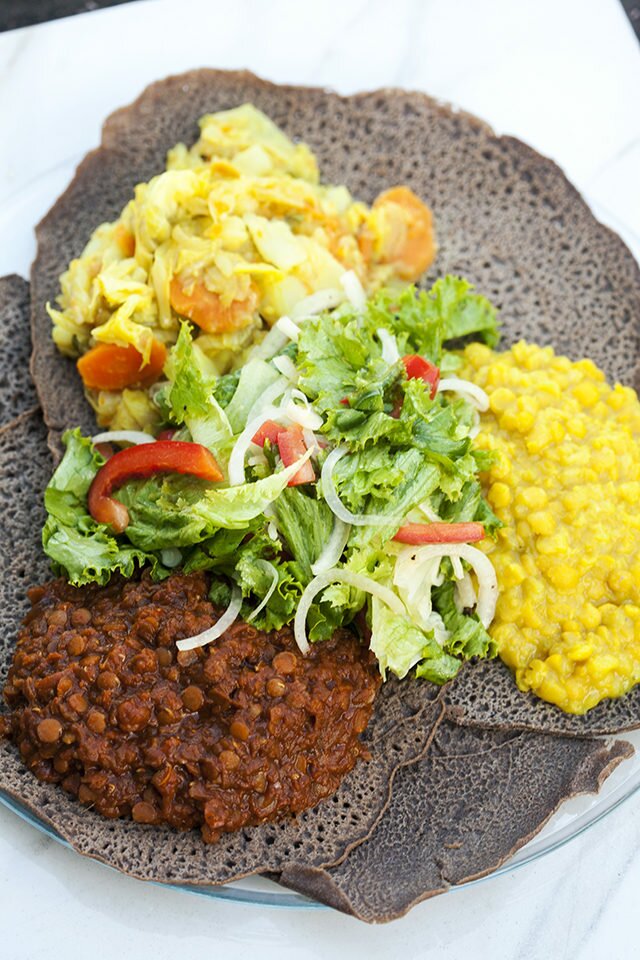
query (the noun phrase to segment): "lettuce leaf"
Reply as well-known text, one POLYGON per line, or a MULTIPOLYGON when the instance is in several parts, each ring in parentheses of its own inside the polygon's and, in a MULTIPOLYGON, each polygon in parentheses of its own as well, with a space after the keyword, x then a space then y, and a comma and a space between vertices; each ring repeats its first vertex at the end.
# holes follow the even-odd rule
POLYGON ((54 473, 45 492, 45 504, 48 514, 42 534, 43 549, 50 558, 55 573, 65 573, 72 584, 81 585, 93 582, 105 585, 114 571, 131 578, 137 566, 150 562, 157 577, 169 573, 163 568, 158 558, 119 540, 113 536, 105 525, 97 524, 89 514, 86 505, 87 494, 94 476, 105 460, 95 451, 89 438, 83 438, 79 429, 65 433, 63 439, 67 447, 65 456, 54 473))
POLYGON ((447 641, 446 648, 451 654, 466 660, 475 657, 494 657, 497 653, 497 646, 475 614, 467 614, 458 610, 454 602, 455 586, 453 580, 446 580, 441 586, 434 588, 432 592, 434 607, 440 614, 448 631, 452 634, 447 641))
POLYGON ((265 390, 281 379, 283 380, 283 393, 286 383, 279 372, 271 364, 259 359, 248 361, 241 369, 236 389, 231 400, 225 408, 225 412, 234 434, 240 433, 247 423, 247 416, 252 406, 261 397, 265 390))
POLYGON ((228 445, 233 433, 228 417, 214 396, 214 381, 206 378, 198 365, 188 324, 183 323, 165 369, 170 383, 163 396, 163 406, 168 409, 172 422, 179 425, 185 424, 193 440, 209 448, 222 460, 224 448, 228 445))
POLYGON ((295 563, 299 565, 300 579, 309 582, 313 575, 311 569, 312 564, 318 560, 333 530, 334 516, 324 500, 316 499, 297 487, 287 487, 273 504, 278 528, 295 563))
POLYGON ((433 682, 442 683, 456 676, 462 662, 445 652, 435 640, 432 632, 425 633, 412 623, 408 617, 399 616, 377 598, 373 597, 371 601, 371 619, 372 633, 370 646, 377 657, 383 678, 389 670, 400 679, 404 678, 415 665, 419 663, 418 676, 428 676, 433 682))

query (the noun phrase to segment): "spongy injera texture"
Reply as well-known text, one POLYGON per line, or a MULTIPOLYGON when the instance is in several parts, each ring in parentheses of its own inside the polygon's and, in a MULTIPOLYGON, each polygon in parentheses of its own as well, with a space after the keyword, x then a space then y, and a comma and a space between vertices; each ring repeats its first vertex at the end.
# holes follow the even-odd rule
POLYGON ((397 183, 407 183, 433 206, 440 249, 426 282, 448 272, 463 274, 502 309, 505 345, 523 336, 550 345, 574 359, 588 354, 612 378, 636 385, 640 376, 640 273, 632 256, 620 238, 596 221, 579 195, 555 164, 516 139, 496 136, 487 125, 465 113, 455 111, 420 93, 386 90, 343 98, 326 90, 272 85, 249 73, 199 70, 154 83, 131 105, 114 113, 104 124, 102 146, 85 158, 70 186, 37 228, 38 250, 32 273, 34 370, 53 449, 59 450, 59 434, 68 424, 90 426, 93 420, 72 364, 56 355, 44 304, 59 295, 58 278, 72 258, 78 256, 98 223, 115 218, 133 193, 134 185, 163 170, 167 151, 178 141, 193 143, 198 137, 197 119, 203 114, 252 101, 295 138, 305 139, 317 155, 324 181, 347 184, 355 196, 371 201, 379 191, 397 183))
POLYGON ((640 727, 640 684, 623 697, 603 701, 584 716, 571 715, 529 693, 521 692, 516 685, 513 673, 498 659, 465 665, 455 680, 445 688, 445 699, 450 717, 460 724, 488 729, 517 729, 586 737, 618 733, 640 727))
POLYGON ((17 275, 0 278, 0 428, 18 416, 34 409, 38 402, 36 392, 29 371, 29 360, 31 352, 31 342, 29 332, 29 283, 17 275))
POLYGON ((280 883, 368 922, 385 922, 403 915, 416 903, 496 869, 539 830, 563 801, 577 794, 595 792, 618 763, 634 752, 629 744, 619 740, 609 746, 597 740, 556 737, 527 733, 502 733, 465 729, 445 721, 438 727, 431 748, 423 758, 397 772, 390 805, 374 833, 338 865, 326 870, 292 865, 280 873, 280 883))
MULTIPOLYGON (((395 769, 423 754, 444 712, 439 693, 431 686, 417 682, 407 685, 396 682, 386 684, 376 703, 374 716, 362 739, 371 745, 372 760, 359 763, 332 798, 295 818, 224 836, 217 844, 203 845, 198 832, 179 833, 167 828, 148 827, 131 821, 111 821, 80 805, 59 788, 39 782, 22 764, 16 750, 8 741, 0 741, 0 788, 53 828, 79 851, 143 879, 197 884, 226 882, 255 872, 276 871, 288 863, 331 864, 370 833, 388 803, 395 769)), ((38 412, 22 418, 0 432, 0 461, 4 473, 0 502, 0 542, 13 548, 3 550, 0 559, 0 684, 4 682, 15 643, 18 622, 27 610, 26 588, 48 579, 48 566, 40 545, 40 532, 44 518, 41 495, 51 471, 51 458, 46 445, 46 430, 38 412)))

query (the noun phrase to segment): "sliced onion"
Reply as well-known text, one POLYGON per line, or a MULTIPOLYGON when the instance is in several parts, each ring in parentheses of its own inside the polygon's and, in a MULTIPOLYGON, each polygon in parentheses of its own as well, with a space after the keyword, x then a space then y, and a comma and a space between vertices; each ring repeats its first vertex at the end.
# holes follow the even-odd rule
POLYGON ((259 398, 252 404, 247 414, 247 423, 259 415, 266 408, 270 407, 277 398, 284 394, 289 385, 288 381, 282 377, 266 388, 259 398))
POLYGON ((318 291, 298 302, 292 311, 292 318, 297 321, 305 319, 320 313, 333 309, 344 301, 345 294, 336 288, 327 288, 318 291))
POLYGON ((257 559, 254 564, 263 569, 268 568, 268 572, 272 574, 272 582, 263 599, 255 609, 247 616, 246 621, 250 622, 258 615, 267 604, 278 584, 279 576, 277 571, 273 564, 266 560, 262 559, 257 559))
POLYGON ((107 431, 94 435, 91 439, 92 444, 115 442, 126 442, 137 445, 146 444, 155 442, 155 437, 150 434, 140 431, 133 431, 124 430, 120 431, 107 431))
POLYGON ((269 537, 272 541, 276 541, 278 538, 278 530, 275 523, 272 519, 267 526, 267 533, 269 537))
POLYGON ((299 341, 300 329, 297 324, 292 321, 288 316, 283 316, 276 322, 275 327, 289 339, 295 342, 299 341))
POLYGON ((456 556, 451 556, 451 561, 454 577, 458 581, 462 579, 464 575, 464 571, 460 557, 456 556))
POLYGON ((423 557, 414 551, 402 550, 397 558, 394 570, 393 581, 412 618, 422 629, 426 629, 432 613, 432 588, 438 586, 443 582, 444 574, 440 571, 441 557, 423 557))
POLYGON ((431 522, 440 522, 441 520, 440 516, 433 510, 429 501, 425 501, 419 504, 418 508, 427 518, 431 522))
POLYGON ((487 394, 482 388, 471 382, 461 378, 452 377, 440 380, 438 385, 437 392, 453 392, 458 393, 465 399, 466 399, 481 412, 486 412, 489 408, 489 399, 487 394))
POLYGON ((299 602, 294 621, 294 635, 298 646, 303 654, 308 653, 310 649, 306 633, 306 620, 308 612, 317 594, 331 584, 337 582, 341 582, 367 593, 376 596, 400 616, 406 616, 406 608, 397 595, 391 590, 369 577, 338 568, 333 568, 315 577, 308 585, 303 592, 299 602))
POLYGON ((306 395, 300 390, 294 389, 291 393, 291 399, 282 404, 284 411, 291 421, 298 424, 305 429, 316 430, 322 427, 324 421, 320 415, 313 410, 306 395), (302 400, 303 404, 296 403, 294 398, 302 400))
POLYGON ((281 355, 273 357, 272 363, 281 374, 291 381, 297 382, 298 374, 296 367, 291 358, 285 355, 281 355))
POLYGON ((498 590, 496 574, 490 559, 480 550, 468 544, 431 544, 418 547, 406 547, 407 556, 416 557, 423 561, 433 558, 452 557, 456 556, 466 560, 475 571, 478 582, 478 595, 476 609, 476 614, 486 629, 494 619, 498 590))
POLYGON ((476 408, 473 411, 473 424, 469 430, 468 434, 469 438, 474 439, 479 433, 481 428, 481 424, 479 412, 476 408))
POLYGON ((303 436, 307 449, 312 449, 314 457, 326 444, 326 442, 317 437, 313 431, 307 428, 303 428, 303 436))
POLYGON ((400 359, 400 356, 395 336, 385 328, 379 328, 376 332, 379 339, 382 345, 382 358, 386 364, 392 365, 400 359))
POLYGON ((339 561, 346 546, 351 528, 352 527, 335 516, 332 532, 325 546, 317 560, 311 567, 312 571, 316 576, 334 567, 339 561))
POLYGON ((359 312, 363 311, 366 305, 366 295, 363 287, 357 275, 352 269, 342 274, 340 278, 340 283, 344 290, 348 300, 354 309, 359 312))
POLYGON ((247 356, 247 362, 253 359, 270 359, 282 349, 287 343, 288 338, 279 330, 273 326, 267 333, 261 342, 257 344, 252 348, 247 356))
POLYGON ((226 610, 212 627, 195 636, 177 641, 176 645, 179 651, 185 651, 195 649, 206 645, 221 636, 236 620, 240 611, 242 604, 242 594, 240 588, 234 584, 232 591, 231 600, 226 610))
POLYGON ((425 626, 425 631, 432 630, 433 632, 434 638, 441 648, 451 635, 451 632, 447 630, 440 614, 436 611, 432 611, 427 619, 425 626))
POLYGON ((338 446, 332 450, 324 462, 321 473, 322 493, 327 504, 337 518, 346 523, 358 526, 378 525, 391 526, 402 523, 404 517, 398 517, 370 514, 354 514, 342 503, 337 494, 333 482, 333 472, 339 460, 349 453, 348 448, 338 446))
POLYGON ((253 437, 266 420, 273 419, 279 421, 286 418, 284 411, 277 407, 267 406, 259 415, 249 419, 244 429, 239 435, 230 454, 228 469, 228 478, 230 486, 237 486, 246 482, 244 465, 247 452, 253 442, 253 437))
POLYGON ((460 604, 460 610, 475 608, 477 601, 477 595, 469 572, 465 572, 463 577, 456 582, 455 592, 460 604))
POLYGON ((171 568, 178 566, 182 560, 182 554, 180 550, 176 548, 171 547, 160 550, 160 553, 162 562, 166 567, 171 568))

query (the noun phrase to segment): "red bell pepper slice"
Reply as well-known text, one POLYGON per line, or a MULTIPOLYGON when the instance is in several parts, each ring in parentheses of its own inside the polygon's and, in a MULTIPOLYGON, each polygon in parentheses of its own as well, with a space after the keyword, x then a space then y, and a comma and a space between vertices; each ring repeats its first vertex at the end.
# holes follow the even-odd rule
POLYGON ((263 447, 267 438, 273 446, 277 443, 278 436, 283 430, 283 426, 272 420, 265 420, 256 432, 252 438, 252 442, 259 446, 263 447))
MULTIPOLYGON (((280 456, 285 467, 291 466, 307 452, 301 427, 293 426, 285 430, 280 429, 277 438, 277 443, 280 456)), ((310 460, 307 460, 288 482, 288 486, 294 486, 315 481, 315 472, 310 460)))
POLYGON ((126 506, 111 497, 111 492, 131 479, 146 478, 158 473, 172 472, 189 475, 212 482, 223 481, 223 476, 214 457, 208 449, 200 444, 180 441, 157 441, 152 443, 138 445, 117 452, 100 469, 94 478, 88 493, 88 506, 90 514, 97 522, 111 525, 116 533, 122 532, 128 524, 129 516, 126 506))
POLYGON ((421 379, 426 383, 431 385, 431 391, 430 396, 432 400, 435 398, 440 378, 440 371, 437 366, 419 355, 406 355, 402 359, 405 368, 406 374, 409 379, 421 379))
POLYGON ((393 539, 398 542, 413 545, 459 543, 477 542, 484 538, 485 532, 482 523, 476 522, 462 522, 456 523, 434 522, 425 524, 414 523, 406 524, 399 529, 393 539))

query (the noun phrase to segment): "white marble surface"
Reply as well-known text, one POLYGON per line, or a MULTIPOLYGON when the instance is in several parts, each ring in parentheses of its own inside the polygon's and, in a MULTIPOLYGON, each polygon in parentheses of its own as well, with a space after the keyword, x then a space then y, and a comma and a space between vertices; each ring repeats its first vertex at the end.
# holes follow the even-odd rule
MULTIPOLYGON (((194 66, 247 67, 275 81, 328 85, 342 92, 393 85, 425 90, 483 116, 500 132, 516 134, 559 162, 576 185, 596 203, 603 218, 619 219, 640 236, 640 49, 617 0, 393 0, 305 0, 229 0, 204 3, 187 0, 148 0, 0 36, 0 211, 26 209, 33 218, 33 195, 47 172, 66 165, 98 142, 100 122, 109 111, 134 97, 148 81, 194 66)), ((636 899, 640 881, 640 796, 636 796, 566 847, 519 870, 423 904, 402 920, 382 928, 369 928, 329 911, 260 909, 210 901, 132 881, 71 854, 0 807, 0 956, 4 960, 107 960, 122 956, 143 960, 205 953, 230 960, 252 956, 289 958, 346 957, 364 951, 374 960, 384 957, 491 960, 624 960, 635 955, 636 899)), ((29 245, 4 232, 0 246, 0 272, 27 269, 29 245)))

